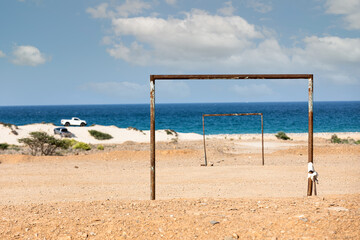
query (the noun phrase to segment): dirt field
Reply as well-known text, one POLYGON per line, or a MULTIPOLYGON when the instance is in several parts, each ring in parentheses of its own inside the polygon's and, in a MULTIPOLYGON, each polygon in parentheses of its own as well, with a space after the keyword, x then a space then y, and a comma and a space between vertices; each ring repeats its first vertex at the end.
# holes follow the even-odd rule
POLYGON ((307 141, 266 141, 265 158, 265 166, 261 165, 261 145, 258 139, 243 141, 239 139, 226 139, 209 139, 208 144, 208 161, 214 166, 200 167, 204 160, 202 141, 184 141, 158 144, 156 172, 156 201, 150 201, 150 192, 149 145, 130 142, 110 147, 105 147, 105 152, 64 156, 38 157, 23 155, 0 155, 0 239, 238 239, 360 239, 360 145, 329 144, 325 139, 315 139, 314 154, 314 167, 319 172, 318 197, 306 197, 307 179, 307 141))

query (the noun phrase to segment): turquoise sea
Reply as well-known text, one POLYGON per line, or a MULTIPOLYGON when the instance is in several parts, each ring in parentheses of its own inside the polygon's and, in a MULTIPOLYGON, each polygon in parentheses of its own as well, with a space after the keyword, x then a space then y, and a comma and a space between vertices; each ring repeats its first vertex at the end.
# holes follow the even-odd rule
MULTIPOLYGON (((221 113, 264 113, 264 133, 274 133, 281 131, 296 133, 308 132, 308 102, 267 102, 265 103, 203 103, 181 104, 156 104, 156 129, 172 129, 178 132, 189 132, 202 133, 202 114, 221 113)), ((34 123, 49 122, 60 126, 60 120, 64 118, 78 117, 87 121, 89 126, 93 124, 106 125, 114 125, 124 129, 130 126, 143 130, 150 130, 150 104, 121 104, 117 105, 77 105, 55 106, 0 106, 0 122, 22 125, 34 123)), ((314 132, 360 132, 360 101, 352 102, 314 102, 314 132)), ((207 134, 255 133, 261 132, 260 116, 238 116, 234 117, 205 117, 207 134)))

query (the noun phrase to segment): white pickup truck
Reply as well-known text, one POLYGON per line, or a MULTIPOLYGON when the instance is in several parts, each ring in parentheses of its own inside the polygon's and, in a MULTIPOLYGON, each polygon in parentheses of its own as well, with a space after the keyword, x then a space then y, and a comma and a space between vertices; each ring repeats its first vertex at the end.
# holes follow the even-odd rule
POLYGON ((85 120, 82 120, 76 117, 71 118, 73 119, 62 119, 61 121, 61 125, 68 126, 72 126, 70 125, 77 126, 86 126, 87 124, 85 120))

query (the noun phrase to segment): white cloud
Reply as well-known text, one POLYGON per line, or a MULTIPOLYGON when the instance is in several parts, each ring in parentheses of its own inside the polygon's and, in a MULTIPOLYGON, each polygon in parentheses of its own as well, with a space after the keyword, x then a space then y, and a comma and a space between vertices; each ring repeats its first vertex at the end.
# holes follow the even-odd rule
POLYGON ((347 28, 350 29, 360 29, 360 1, 358 0, 326 0, 326 4, 325 5, 327 9, 326 10, 327 13, 332 14, 340 15, 344 15, 344 19, 347 24, 347 28))
POLYGON ((151 5, 150 4, 140 0, 126 0, 126 2, 125 3, 121 5, 116 7, 117 12, 119 16, 123 17, 127 17, 130 15, 134 15, 142 13, 144 9, 150 9, 151 7, 151 5))
POLYGON ((107 12, 108 8, 108 3, 103 3, 94 8, 90 8, 90 7, 86 9, 86 12, 90 14, 94 18, 107 18, 109 17, 109 13, 107 12))
POLYGON ((259 0, 248 0, 247 2, 247 6, 254 9, 256 11, 262 13, 266 13, 272 11, 272 7, 269 2, 265 3, 263 1, 259 0))
POLYGON ((0 50, 0 58, 5 57, 6 57, 6 54, 4 53, 0 50))
POLYGON ((336 75, 336 81, 341 81, 345 84, 351 84, 357 81, 360 82, 360 78, 352 76, 359 76, 360 70, 360 38, 341 38, 332 36, 322 37, 313 36, 307 37, 302 40, 304 47, 288 48, 281 46, 275 38, 266 39, 253 47, 247 49, 238 54, 234 54, 224 62, 218 62, 218 66, 232 70, 236 69, 243 70, 247 72, 264 73, 319 73, 323 74, 323 76, 336 75), (339 77, 341 74, 343 77, 339 77))
POLYGON ((166 3, 170 5, 175 5, 177 2, 177 0, 165 0, 166 3))
POLYGON ((234 13, 236 9, 232 6, 232 2, 230 1, 224 3, 225 6, 217 11, 220 14, 226 16, 232 16, 234 13))
POLYGON ((266 39, 253 47, 246 49, 239 54, 233 55, 228 60, 225 65, 233 66, 234 69, 237 66, 241 66, 251 71, 261 70, 262 72, 266 72, 273 71, 280 72, 284 71, 284 69, 289 67, 291 61, 291 57, 286 49, 280 46, 277 40, 273 38, 269 38, 271 39, 266 39))
POLYGON ((144 10, 152 8, 150 4, 141 0, 126 0, 124 4, 118 5, 114 5, 110 7, 108 3, 102 3, 97 6, 98 7, 92 8, 87 8, 86 12, 88 12, 94 18, 108 18, 123 17, 127 17, 131 15, 136 15, 141 14, 144 10))
POLYGON ((39 49, 33 46, 16 46, 14 49, 12 63, 16 64, 17 65, 21 65, 36 66, 42 64, 44 64, 47 60, 46 56, 42 53, 41 53, 39 49))
POLYGON ((108 33, 102 42, 108 45, 107 52, 113 57, 133 64, 147 66, 161 66, 167 70, 179 72, 192 71, 215 73, 219 72, 268 73, 313 73, 322 74, 322 78, 334 82, 341 81, 346 84, 352 84, 360 82, 360 78, 354 77, 360 75, 360 38, 344 38, 333 36, 320 37, 316 36, 306 37, 297 43, 300 46, 287 48, 280 44, 275 34, 268 30, 251 24, 239 16, 228 16, 212 15, 207 12, 195 9, 177 18, 146 17, 116 18, 112 19, 112 35, 108 33), (325 76, 336 76, 336 78, 328 78, 325 76))
POLYGON ((142 46, 136 42, 133 42, 129 48, 125 46, 122 43, 116 44, 112 47, 114 48, 107 49, 108 53, 113 57, 116 59, 120 59, 137 64, 138 65, 146 65, 150 63, 151 59, 151 57, 148 52, 145 51, 142 46))
POLYGON ((141 65, 186 66, 221 66, 233 69, 238 68, 256 71, 256 69, 264 71, 280 72, 287 71, 298 71, 314 69, 338 71, 338 65, 360 64, 360 38, 343 38, 331 36, 323 37, 311 36, 303 39, 304 48, 286 48, 281 46, 277 40, 266 32, 262 32, 239 16, 226 17, 226 16, 211 15, 204 11, 194 10, 186 14, 183 19, 173 18, 168 19, 149 17, 125 18, 113 19, 113 29, 116 37, 132 37, 136 39, 130 43, 122 42, 115 43, 108 50, 109 54, 115 58, 141 65), (266 40, 262 37, 266 35, 266 40))
POLYGON ((324 62, 329 62, 329 63, 333 62, 340 63, 338 62, 349 63, 356 63, 360 62, 360 38, 348 38, 332 37, 332 36, 320 38, 315 36, 311 36, 313 37, 308 37, 304 39, 306 44, 306 48, 307 52, 312 54, 313 57, 318 56, 317 58, 322 60, 324 62))
POLYGON ((104 36, 101 41, 101 44, 105 45, 109 45, 114 44, 114 41, 112 36, 104 36))
POLYGON ((315 66, 319 69, 324 69, 329 71, 336 70, 336 71, 341 70, 341 67, 351 67, 353 64, 355 67, 360 65, 360 38, 341 38, 332 36, 324 37, 320 38, 316 36, 307 37, 303 40, 306 46, 302 49, 295 49, 294 58, 301 58, 303 59, 298 61, 306 61, 307 64, 315 66))
POLYGON ((114 57, 135 63, 143 63, 149 60, 148 64, 156 62, 165 64, 170 62, 187 61, 218 60, 218 59, 227 58, 233 54, 238 53, 254 44, 250 40, 263 37, 262 33, 255 29, 255 26, 250 24, 239 16, 225 17, 215 15, 211 15, 206 12, 194 9, 191 13, 186 13, 183 19, 170 18, 166 19, 151 17, 123 18, 113 19, 112 23, 115 35, 119 37, 131 36, 137 39, 127 46, 123 43, 116 44, 115 46, 107 51, 114 57))
POLYGON ((154 65, 205 68, 216 67, 226 69, 237 69, 237 71, 284 72, 305 72, 317 70, 336 71, 343 71, 337 67, 347 65, 344 69, 349 68, 349 64, 360 64, 360 38, 320 37, 314 36, 303 38, 304 48, 286 48, 280 45, 278 41, 264 30, 262 32, 242 18, 237 16, 225 16, 211 15, 206 12, 198 10, 193 10, 182 19, 174 18, 165 19, 148 17, 124 18, 113 19, 113 29, 116 37, 132 37, 136 39, 130 43, 118 42, 108 49, 109 54, 115 58, 141 65, 154 65), (266 40, 262 37, 266 35, 266 40))

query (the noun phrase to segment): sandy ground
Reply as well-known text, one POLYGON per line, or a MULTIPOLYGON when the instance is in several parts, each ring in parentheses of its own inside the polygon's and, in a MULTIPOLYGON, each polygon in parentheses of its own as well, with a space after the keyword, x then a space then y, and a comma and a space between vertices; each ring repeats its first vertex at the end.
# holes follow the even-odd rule
MULTIPOLYGON (((157 143, 156 188, 156 201, 150 201, 150 184, 149 144, 129 141, 116 145, 105 145, 105 151, 63 156, 0 155, 0 239, 270 239, 360 239, 360 145, 329 144, 328 136, 315 136, 314 151, 315 170, 319 172, 318 196, 307 197, 307 142, 303 135, 289 135, 294 141, 281 141, 267 136, 265 147, 265 166, 261 166, 261 147, 259 135, 249 137, 228 135, 211 137, 207 140, 208 160, 213 166, 203 167, 199 166, 204 162, 202 140, 182 140, 157 143)), ((357 134, 338 135, 358 139, 357 134)))

